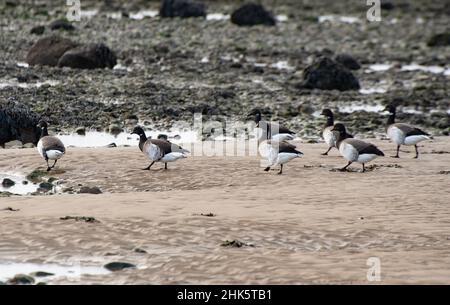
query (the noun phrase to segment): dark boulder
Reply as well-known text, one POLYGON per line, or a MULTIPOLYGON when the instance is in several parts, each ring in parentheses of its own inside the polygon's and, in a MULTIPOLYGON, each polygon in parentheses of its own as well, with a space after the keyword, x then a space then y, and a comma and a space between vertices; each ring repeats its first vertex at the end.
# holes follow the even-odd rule
POLYGON ((38 35, 42 35, 45 31, 45 26, 41 26, 43 25, 39 26, 36 26, 31 29, 30 32, 32 34, 38 35))
POLYGON ((75 30, 75 27, 68 21, 64 19, 61 19, 51 22, 49 26, 51 30, 60 30, 71 31, 75 30))
POLYGON ((15 275, 11 280, 10 278, 7 282, 8 285, 30 285, 34 283, 35 282, 34 278, 31 277, 23 274, 17 274, 19 275, 15 275))
POLYGON ((395 6, 392 1, 387 0, 383 0, 380 5, 381 9, 386 10, 392 10, 396 7, 395 6))
POLYGON ((89 44, 80 46, 67 51, 61 57, 58 62, 58 67, 66 67, 84 69, 109 68, 113 68, 117 63, 116 55, 106 45, 99 43, 101 44, 89 44))
POLYGON ((351 70, 358 70, 362 67, 361 66, 357 60, 349 54, 343 53, 344 54, 339 54, 335 57, 335 61, 336 61, 341 64, 347 68, 351 70))
POLYGON ((114 272, 123 270, 125 269, 136 268, 136 266, 132 264, 124 262, 112 262, 105 265, 104 266, 107 270, 112 271, 114 272))
POLYGON ((15 182, 12 180, 8 178, 4 178, 2 182, 2 186, 6 188, 7 188, 11 187, 15 185, 15 182))
POLYGON ((50 36, 38 40, 31 48, 28 53, 26 58, 26 62, 31 65, 38 65, 57 66, 58 61, 63 54, 67 51, 77 46, 76 43, 68 39, 62 38, 58 36, 50 36))
POLYGON ((160 17, 179 17, 183 18, 194 17, 206 17, 206 7, 203 3, 186 0, 163 0, 161 4, 160 11, 160 17))
POLYGON ((443 33, 437 34, 431 37, 428 42, 427 45, 431 47, 450 46, 450 32, 446 33, 443 33))
POLYGON ((82 186, 79 192, 81 194, 101 194, 102 192, 99 187, 94 187, 82 186))
POLYGON ((21 144, 30 143, 37 145, 40 135, 40 128, 36 127, 41 117, 22 104, 11 102, 4 103, 0 102, 0 146, 4 147, 5 143, 15 140, 19 140, 23 143, 21 144))
POLYGON ((360 90, 360 85, 358 80, 352 73, 352 72, 342 65, 327 57, 323 57, 308 67, 303 71, 303 76, 304 80, 300 87, 308 89, 335 90, 345 91, 348 90, 360 90))
POLYGON ((231 16, 231 22, 237 25, 242 26, 247 26, 262 25, 273 26, 276 24, 276 20, 272 13, 268 11, 261 5, 253 3, 249 3, 242 6, 233 12, 231 16))

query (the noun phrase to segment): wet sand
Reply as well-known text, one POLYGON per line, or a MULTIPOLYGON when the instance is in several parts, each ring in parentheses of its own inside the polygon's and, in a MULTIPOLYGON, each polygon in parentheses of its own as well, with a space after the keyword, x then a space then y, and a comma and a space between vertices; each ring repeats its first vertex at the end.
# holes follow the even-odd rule
MULTIPOLYGON (((381 261, 381 283, 450 283, 450 206, 449 175, 440 171, 450 171, 450 138, 437 136, 433 141, 422 143, 420 160, 414 160, 412 148, 402 148, 401 159, 380 158, 371 163, 380 166, 366 173, 352 172, 343 173, 330 170, 346 164, 334 149, 327 158, 319 154, 325 150, 325 144, 297 144, 305 156, 288 163, 282 176, 262 171, 257 157, 192 157, 170 165, 168 171, 160 170, 163 165, 157 164, 151 172, 139 170, 149 163, 136 147, 122 148, 71 148, 59 164, 56 176, 77 189, 81 185, 101 187, 103 195, 71 194, 44 196, 19 196, 0 198, 0 232, 0 261, 65 264, 79 262, 84 266, 100 266, 111 261, 122 261, 136 264, 138 269, 117 272, 106 275, 91 275, 73 279, 59 278, 51 283, 200 284, 300 284, 323 283, 367 283, 367 258, 378 257, 381 261), (95 217, 101 223, 88 223, 59 219, 66 215, 95 217), (222 247, 221 242, 238 239, 254 247, 231 248, 222 247), (135 248, 144 249, 147 253, 134 252, 135 248), (4 211, 7 206, 21 211, 4 211), (201 216, 212 212, 214 217, 201 216)), ((44 164, 35 149, 0 149, 0 167, 2 171, 28 173, 44 164)), ((388 141, 373 140, 387 155, 394 154, 394 145, 388 141)))

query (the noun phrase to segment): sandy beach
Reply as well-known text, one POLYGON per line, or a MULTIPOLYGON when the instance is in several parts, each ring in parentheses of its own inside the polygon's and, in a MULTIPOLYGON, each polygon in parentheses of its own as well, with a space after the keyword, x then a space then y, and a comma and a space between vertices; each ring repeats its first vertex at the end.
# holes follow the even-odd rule
MULTIPOLYGON (((402 148, 400 159, 380 158, 372 162, 368 172, 360 173, 360 165, 351 166, 356 172, 338 172, 331 170, 346 164, 335 149, 327 157, 319 155, 325 148, 324 144, 296 143, 305 156, 288 163, 281 177, 274 171, 264 172, 257 157, 191 157, 170 165, 168 171, 162 171, 159 163, 150 172, 139 170, 149 164, 136 147, 116 148, 70 148, 51 175, 73 188, 74 193, 36 196, 15 196, 0 198, 0 232, 0 263, 11 262, 21 263, 76 264, 101 268, 106 263, 119 261, 134 264, 137 268, 117 272, 55 278, 49 283, 116 284, 340 284, 368 283, 423 284, 450 283, 450 193, 449 189, 450 141, 449 137, 437 137, 432 141, 422 143, 419 160, 413 160, 413 148, 402 148), (367 281, 367 260, 371 257, 379 257, 381 265, 381 282, 367 281), (98 195, 76 194, 81 186, 97 186, 104 192, 98 195), (65 216, 93 216, 100 222, 92 223, 59 219, 65 216), (249 245, 238 248, 220 246, 226 240, 238 240, 249 245), (3 210, 8 206, 19 211, 3 210), (203 215, 213 213, 212 218, 203 215)), ((27 173, 44 165, 35 149, 0 149, 0 166, 2 172, 27 173)), ((371 140, 388 155, 393 154, 395 147, 389 141, 371 140)))

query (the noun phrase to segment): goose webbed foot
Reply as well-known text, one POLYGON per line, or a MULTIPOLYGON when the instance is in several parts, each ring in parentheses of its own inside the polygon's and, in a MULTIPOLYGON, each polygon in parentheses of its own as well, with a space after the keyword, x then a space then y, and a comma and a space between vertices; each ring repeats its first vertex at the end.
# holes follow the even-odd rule
POLYGON ((342 168, 339 169, 339 171, 344 172, 346 172, 348 167, 349 166, 353 163, 349 161, 347 165, 342 168))
POLYGON ((47 167, 47 171, 46 169, 47 172, 51 170, 53 168, 51 167, 47 167))
POLYGON ((332 148, 333 147, 329 147, 330 148, 326 151, 327 152, 320 154, 324 156, 328 155, 328 153, 332 148))
POLYGON ((270 169, 270 167, 266 167, 264 170, 264 171, 268 172, 270 169))
POLYGON ((150 170, 151 166, 156 162, 153 161, 149 166, 141 170, 150 170))
POLYGON ((278 171, 278 175, 281 175, 283 171, 283 166, 281 163, 281 167, 279 173, 278 171))
POLYGON ((416 144, 415 147, 415 151, 416 155, 415 155, 414 159, 418 159, 419 155, 418 148, 416 144))
POLYGON ((396 156, 389 156, 392 158, 400 158, 399 155, 394 155, 396 156))

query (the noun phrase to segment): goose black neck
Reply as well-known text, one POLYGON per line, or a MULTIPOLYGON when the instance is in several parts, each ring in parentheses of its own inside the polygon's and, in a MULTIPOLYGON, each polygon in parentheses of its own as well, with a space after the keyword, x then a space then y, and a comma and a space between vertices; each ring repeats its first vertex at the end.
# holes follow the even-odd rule
POLYGON ((328 115, 326 125, 325 127, 333 126, 334 124, 334 119, 333 115, 329 116, 328 115))
POLYGON ((41 130, 41 138, 45 136, 46 136, 50 135, 48 133, 47 127, 43 127, 41 130))
POLYGON ((389 126, 395 123, 396 113, 394 112, 390 114, 388 118, 387 125, 388 126, 389 126))
POLYGON ((140 141, 141 143, 145 143, 147 140, 147 135, 146 137, 145 133, 142 133, 140 136, 140 141))
POLYGON ((146 141, 147 141, 147 137, 146 137, 145 133, 143 133, 140 135, 139 146, 140 150, 143 151, 143 147, 146 141))
POLYGON ((336 146, 339 150, 339 147, 343 140, 348 139, 346 138, 351 138, 352 136, 346 133, 348 132, 345 131, 340 133, 338 139, 336 143, 336 146))

